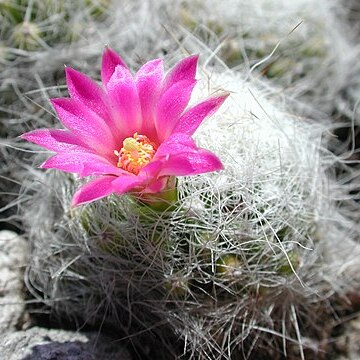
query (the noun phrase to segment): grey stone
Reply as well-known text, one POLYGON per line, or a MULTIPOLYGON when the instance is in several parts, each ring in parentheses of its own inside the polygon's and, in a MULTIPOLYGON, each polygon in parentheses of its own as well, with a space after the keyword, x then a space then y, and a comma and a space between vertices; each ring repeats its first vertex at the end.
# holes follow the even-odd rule
POLYGON ((40 328, 41 327, 35 327, 22 331, 9 333, 0 338, 0 359, 3 360, 108 360, 130 360, 131 358, 129 353, 122 344, 99 335, 96 333, 81 333, 70 331, 40 328))
POLYGON ((23 294, 23 269, 26 264, 28 251, 28 244, 23 238, 14 232, 3 230, 5 231, 0 231, 0 335, 10 331, 16 330, 23 317, 25 309, 23 294))
POLYGON ((345 333, 347 346, 348 358, 350 360, 359 360, 360 358, 360 316, 359 316, 353 320, 349 321, 346 325, 346 329, 345 333))
POLYGON ((335 339, 335 347, 336 351, 339 355, 335 356, 334 360, 360 360, 360 315, 355 318, 350 320, 343 324, 343 332, 339 337, 335 339))

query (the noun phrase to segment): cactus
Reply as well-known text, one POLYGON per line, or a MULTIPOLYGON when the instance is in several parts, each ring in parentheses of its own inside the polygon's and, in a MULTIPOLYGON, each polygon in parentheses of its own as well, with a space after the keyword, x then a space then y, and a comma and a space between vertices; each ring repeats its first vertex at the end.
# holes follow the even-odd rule
POLYGON ((219 75, 211 69, 203 68, 203 75, 212 74, 198 86, 195 98, 202 98, 222 87, 232 92, 226 107, 217 115, 201 127, 197 136, 198 143, 218 153, 226 168, 222 173, 182 178, 177 183, 179 201, 168 211, 159 211, 139 202, 132 195, 112 196, 78 208, 70 208, 71 197, 79 181, 71 176, 52 171, 38 174, 40 180, 29 185, 25 192, 32 195, 22 212, 33 249, 28 271, 28 281, 34 294, 58 315, 75 320, 79 325, 88 324, 110 331, 120 339, 130 337, 137 350, 148 348, 150 352, 142 354, 143 358, 171 359, 184 353, 189 358, 233 359, 271 357, 275 359, 290 353, 305 359, 305 352, 317 352, 323 339, 312 319, 320 316, 318 303, 329 313, 330 297, 343 294, 355 285, 350 278, 358 268, 359 247, 356 243, 360 230, 347 206, 338 207, 333 198, 341 199, 346 203, 347 193, 326 171, 337 159, 324 148, 322 137, 332 126, 326 122, 315 124, 291 114, 281 103, 275 92, 269 92, 269 87, 254 80, 243 84, 244 75, 229 71, 219 75), (313 336, 311 347, 305 336, 313 336))

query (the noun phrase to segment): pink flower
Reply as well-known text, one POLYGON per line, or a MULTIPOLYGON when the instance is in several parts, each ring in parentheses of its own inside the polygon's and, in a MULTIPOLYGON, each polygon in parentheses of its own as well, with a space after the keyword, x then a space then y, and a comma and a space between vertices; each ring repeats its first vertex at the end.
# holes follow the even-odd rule
POLYGON ((73 199, 73 205, 90 202, 114 193, 121 194, 131 191, 149 193, 158 193, 163 191, 170 176, 192 175, 219 170, 223 168, 219 159, 212 153, 202 148, 198 148, 191 137, 203 120, 215 112, 229 95, 214 96, 186 110, 193 89, 196 83, 195 77, 198 57, 193 55, 177 63, 165 76, 162 59, 156 59, 148 62, 133 76, 119 55, 107 47, 103 53, 101 74, 102 87, 85 75, 69 67, 65 68, 68 90, 71 98, 62 98, 52 99, 52 103, 62 124, 67 129, 40 129, 21 135, 23 139, 37 144, 56 153, 41 165, 42 168, 53 168, 77 174, 82 177, 91 176, 96 177, 76 192, 73 199))

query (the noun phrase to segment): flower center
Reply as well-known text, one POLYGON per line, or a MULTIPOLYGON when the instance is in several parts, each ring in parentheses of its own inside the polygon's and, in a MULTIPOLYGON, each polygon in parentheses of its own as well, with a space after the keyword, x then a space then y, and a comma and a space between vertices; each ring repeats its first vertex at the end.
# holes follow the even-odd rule
POLYGON ((150 141, 147 136, 136 133, 131 137, 126 138, 123 142, 123 146, 119 151, 115 150, 114 153, 118 158, 117 167, 121 168, 136 175, 138 174, 140 170, 150 162, 155 154, 156 151, 155 144, 150 141))

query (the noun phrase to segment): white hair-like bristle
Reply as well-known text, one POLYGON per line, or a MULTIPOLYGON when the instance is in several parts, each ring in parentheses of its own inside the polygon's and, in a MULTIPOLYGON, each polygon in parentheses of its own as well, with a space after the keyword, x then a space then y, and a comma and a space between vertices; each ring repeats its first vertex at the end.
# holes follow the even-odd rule
MULTIPOLYGON (((309 0, 280 1, 262 0, 252 2, 232 0, 225 2, 211 1, 185 2, 182 19, 184 26, 198 33, 208 42, 210 47, 229 64, 238 68, 253 69, 272 78, 286 90, 287 96, 310 103, 317 109, 329 114, 335 111, 350 114, 359 98, 359 59, 360 48, 353 31, 344 21, 346 11, 338 0, 321 0, 316 2, 309 0), (348 99, 344 101, 344 91, 348 99)), ((359 122, 359 114, 355 118, 359 122)))

